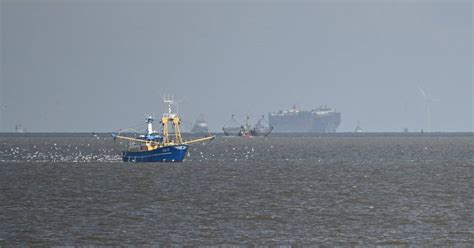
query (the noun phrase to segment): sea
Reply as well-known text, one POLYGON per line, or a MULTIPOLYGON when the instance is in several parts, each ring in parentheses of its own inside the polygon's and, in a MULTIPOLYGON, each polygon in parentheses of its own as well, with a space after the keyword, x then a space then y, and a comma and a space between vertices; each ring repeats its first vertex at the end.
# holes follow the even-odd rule
POLYGON ((219 137, 210 142, 192 144, 184 163, 127 163, 121 161, 121 153, 127 146, 127 142, 115 140, 108 134, 54 134, 0 134, 0 247, 19 246, 175 246, 247 247, 251 246, 290 247, 474 247, 474 135, 470 133, 411 134, 377 133, 318 135, 271 135, 265 138, 219 137))

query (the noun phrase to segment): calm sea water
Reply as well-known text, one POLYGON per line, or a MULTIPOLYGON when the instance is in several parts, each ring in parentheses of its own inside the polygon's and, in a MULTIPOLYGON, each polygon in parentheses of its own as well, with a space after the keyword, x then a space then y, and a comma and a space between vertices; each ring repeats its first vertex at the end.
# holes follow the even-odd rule
POLYGON ((104 136, 0 136, 0 246, 21 245, 279 245, 365 246, 403 247, 408 246, 443 246, 474 247, 474 136, 468 135, 398 136, 369 135, 351 136, 240 138, 218 138, 212 142, 192 145, 184 163, 149 163, 137 164, 121 162, 119 154, 127 145, 104 136))

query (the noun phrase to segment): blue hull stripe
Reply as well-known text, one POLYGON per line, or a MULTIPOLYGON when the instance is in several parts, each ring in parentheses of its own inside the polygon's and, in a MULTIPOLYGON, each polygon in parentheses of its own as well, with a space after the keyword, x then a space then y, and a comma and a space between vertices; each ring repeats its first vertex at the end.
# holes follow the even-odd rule
POLYGON ((187 145, 175 145, 171 146, 161 147, 154 150, 149 151, 137 152, 133 152, 125 151, 123 154, 123 161, 128 162, 181 162, 184 158, 186 154, 188 147, 187 145))

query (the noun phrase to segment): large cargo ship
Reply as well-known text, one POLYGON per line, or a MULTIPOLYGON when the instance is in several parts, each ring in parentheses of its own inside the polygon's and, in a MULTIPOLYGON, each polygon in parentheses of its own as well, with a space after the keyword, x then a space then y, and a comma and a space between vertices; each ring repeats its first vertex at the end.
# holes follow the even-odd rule
POLYGON ((298 110, 294 105, 292 110, 282 110, 275 112, 269 113, 269 123, 274 128, 273 132, 284 133, 331 133, 336 132, 336 130, 340 124, 341 120, 341 113, 330 107, 324 106, 309 111, 303 110, 298 110))

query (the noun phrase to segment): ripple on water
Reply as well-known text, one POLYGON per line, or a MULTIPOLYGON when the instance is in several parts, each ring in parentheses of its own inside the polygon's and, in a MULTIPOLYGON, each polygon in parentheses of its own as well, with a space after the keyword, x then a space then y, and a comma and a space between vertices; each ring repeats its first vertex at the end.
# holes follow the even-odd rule
POLYGON ((192 145, 184 163, 164 163, 134 164, 121 162, 121 153, 126 143, 114 142, 111 138, 81 137, 0 138, 0 210, 0 246, 21 245, 115 245, 119 244, 146 245, 198 244, 205 245, 239 244, 357 246, 474 246, 472 186, 473 174, 472 137, 396 137, 302 137, 298 138, 274 137, 263 139, 218 139, 204 145, 192 145))

